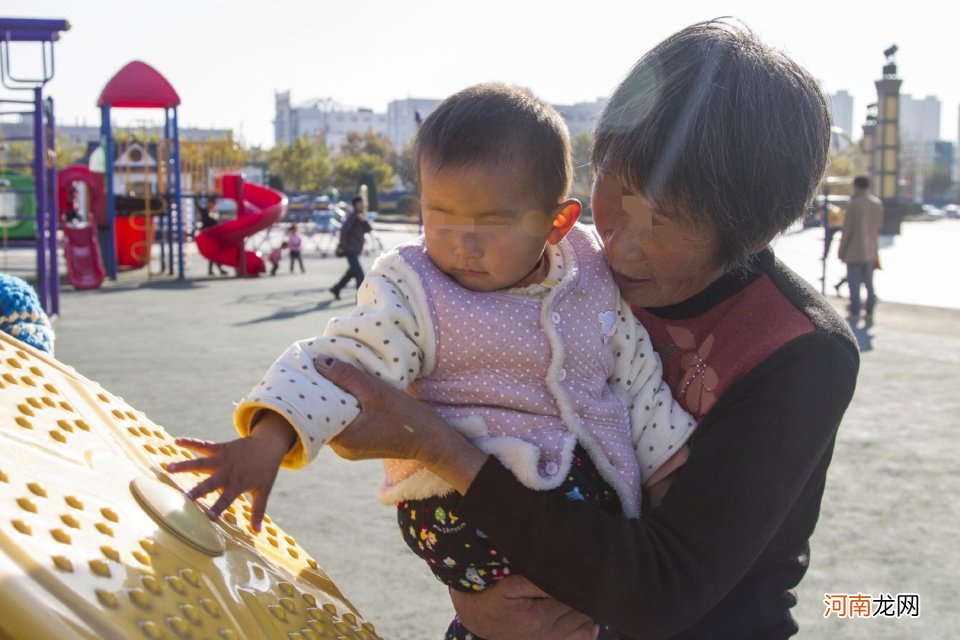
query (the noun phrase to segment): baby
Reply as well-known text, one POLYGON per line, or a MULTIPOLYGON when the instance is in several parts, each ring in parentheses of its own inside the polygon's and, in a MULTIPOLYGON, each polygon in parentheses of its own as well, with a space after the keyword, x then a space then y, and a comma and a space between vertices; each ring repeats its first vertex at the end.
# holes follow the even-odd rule
MULTIPOLYGON (((593 232, 577 224, 581 203, 568 197, 573 172, 567 130, 558 112, 524 88, 484 83, 449 97, 422 123, 415 146, 425 235, 380 256, 358 293, 358 306, 350 316, 331 320, 322 336, 297 342, 284 352, 235 411, 235 425, 243 438, 222 445, 181 438, 179 442, 209 457, 172 466, 171 471, 203 470, 212 474, 189 493, 193 499, 220 488, 222 493, 210 512, 215 517, 244 490, 254 494, 253 525, 257 529, 279 465, 296 468, 309 462, 323 445, 347 427, 359 411, 355 399, 316 373, 315 357, 333 357, 356 365, 433 404, 438 414, 502 463, 531 489, 561 491, 571 499, 595 501, 613 512, 639 515, 643 487, 650 488, 683 462, 694 421, 672 398, 649 338, 619 294, 593 232)), ((482 589, 511 572, 509 562, 484 535, 457 517, 457 495, 446 483, 411 461, 388 461, 380 500, 398 505, 398 517, 406 542, 448 586, 464 590, 482 589)), ((456 619, 446 637, 463 638, 468 633, 456 619)))

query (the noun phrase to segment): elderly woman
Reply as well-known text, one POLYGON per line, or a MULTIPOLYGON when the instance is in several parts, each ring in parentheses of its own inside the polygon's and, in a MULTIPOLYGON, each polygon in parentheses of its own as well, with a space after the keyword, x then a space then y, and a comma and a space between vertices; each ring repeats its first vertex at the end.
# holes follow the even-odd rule
POLYGON ((462 494, 460 513, 494 540, 524 577, 510 577, 480 594, 452 593, 457 611, 468 629, 487 638, 593 638, 593 619, 638 638, 784 638, 798 632, 790 611, 796 600, 792 591, 807 570, 809 539, 815 527, 837 428, 853 393, 859 364, 858 349, 847 327, 824 300, 775 258, 767 243, 801 216, 825 169, 830 120, 822 94, 808 72, 740 27, 715 21, 689 26, 658 45, 638 62, 612 96, 598 123, 592 160, 597 171, 592 200, 594 220, 619 287, 652 337, 674 395, 699 421, 688 456, 661 502, 636 519, 613 517, 588 504, 525 488, 500 464, 436 417, 430 408, 344 363, 318 362, 317 369, 360 399, 363 414, 331 444, 340 455, 351 459, 381 457, 416 459, 462 494))

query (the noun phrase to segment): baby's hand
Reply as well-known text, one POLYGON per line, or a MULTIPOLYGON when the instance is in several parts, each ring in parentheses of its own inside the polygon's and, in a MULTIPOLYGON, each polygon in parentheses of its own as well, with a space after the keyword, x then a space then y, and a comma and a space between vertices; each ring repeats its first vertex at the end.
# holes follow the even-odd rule
POLYGON ((216 519, 240 494, 247 492, 252 496, 251 525, 256 532, 260 530, 269 495, 277 475, 281 461, 291 446, 293 430, 283 419, 278 417, 282 425, 266 419, 260 421, 250 436, 222 443, 218 443, 190 438, 176 438, 177 444, 202 454, 204 457, 169 464, 164 468, 171 473, 200 471, 210 473, 208 477, 190 490, 187 495, 191 500, 195 500, 214 491, 220 490, 220 496, 206 514, 212 519, 216 519))

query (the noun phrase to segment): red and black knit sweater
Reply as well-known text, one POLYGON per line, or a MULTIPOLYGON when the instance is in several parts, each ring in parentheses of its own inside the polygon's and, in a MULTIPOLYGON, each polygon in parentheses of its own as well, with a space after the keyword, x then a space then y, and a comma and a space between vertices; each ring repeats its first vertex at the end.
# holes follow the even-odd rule
POLYGON ((691 454, 659 508, 649 509, 638 519, 613 518, 584 503, 525 488, 492 457, 485 465, 461 503, 461 515, 489 535, 522 573, 555 598, 635 638, 786 638, 798 630, 789 610, 797 601, 791 591, 806 572, 810 538, 816 523, 836 431, 854 391, 859 362, 858 346, 846 325, 825 300, 766 251, 757 256, 753 271, 746 277, 728 275, 691 299, 673 307, 636 310, 663 360, 664 376, 676 396, 700 423, 691 441, 691 454))

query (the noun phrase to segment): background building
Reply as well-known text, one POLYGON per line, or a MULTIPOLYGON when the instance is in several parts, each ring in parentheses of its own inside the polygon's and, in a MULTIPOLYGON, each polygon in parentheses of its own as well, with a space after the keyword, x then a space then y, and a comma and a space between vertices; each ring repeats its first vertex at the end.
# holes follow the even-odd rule
POLYGON ((607 98, 599 98, 592 102, 581 102, 570 105, 553 105, 556 110, 562 115, 568 127, 571 139, 577 137, 580 133, 587 132, 591 134, 602 110, 606 104, 607 98))
POLYGON ((853 119, 854 108, 853 97, 845 90, 840 90, 833 94, 828 95, 828 103, 831 115, 831 119, 832 125, 843 130, 850 139, 854 138, 853 119))
MULTIPOLYGON (((310 100, 297 106, 292 105, 289 91, 275 93, 276 111, 274 123, 276 144, 289 144, 301 136, 323 134, 328 148, 332 151, 337 149, 345 139, 347 133, 373 131, 382 135, 392 143, 396 151, 401 152, 416 132, 418 126, 440 103, 441 99, 421 98, 409 98, 391 101, 388 105, 386 113, 377 113, 370 109, 345 107, 328 98, 310 100)), ((565 119, 572 139, 583 131, 591 132, 606 102, 606 98, 599 98, 592 102, 584 102, 567 105, 553 105, 565 119)))
POLYGON ((922 99, 913 98, 910 94, 900 94, 900 118, 899 118, 901 138, 906 141, 914 142, 924 145, 938 141, 940 137, 940 122, 941 108, 940 101, 934 96, 927 96, 922 99))
MULTIPOLYGON (((57 137, 62 136, 71 142, 86 144, 99 141, 101 134, 101 126, 75 125, 66 125, 58 124, 56 128, 57 137)), ((180 127, 179 132, 180 141, 198 141, 219 140, 224 141, 233 139, 232 129, 214 129, 190 127, 180 127)), ((23 115, 16 120, 0 122, 0 140, 7 138, 30 138, 33 134, 33 120, 32 115, 23 115)), ((163 138, 163 130, 161 125, 150 125, 142 127, 126 127, 113 124, 112 128, 114 132, 122 132, 135 137, 140 137, 144 134, 149 138, 163 138)))
POLYGON ((275 105, 274 132, 274 144, 289 144, 295 137, 294 132, 296 128, 293 121, 295 113, 291 107, 290 100, 290 91, 283 92, 275 92, 275 105))
POLYGON ((379 114, 368 108, 347 107, 327 98, 309 100, 295 107, 291 103, 289 91, 275 93, 276 113, 274 122, 276 143, 288 145, 299 137, 322 135, 328 148, 332 150, 337 149, 346 139, 347 133, 373 131, 382 135, 386 135, 387 118, 385 114, 379 114))
POLYGON ((952 148, 948 154, 938 145, 940 138, 940 101, 934 96, 927 96, 922 99, 915 98, 909 94, 900 94, 900 136, 901 182, 904 188, 903 195, 917 204, 924 202, 930 194, 929 175, 938 163, 942 164, 944 156, 952 156, 952 148), (937 159, 938 151, 941 158, 937 159))
POLYGON ((440 104, 441 100, 437 99, 426 99, 408 98, 389 102, 387 113, 387 137, 393 145, 396 151, 402 152, 406 145, 415 134, 420 123, 440 104))
POLYGON ((953 143, 949 141, 938 141, 932 144, 932 156, 934 169, 935 168, 951 171, 955 163, 955 147, 953 143))

